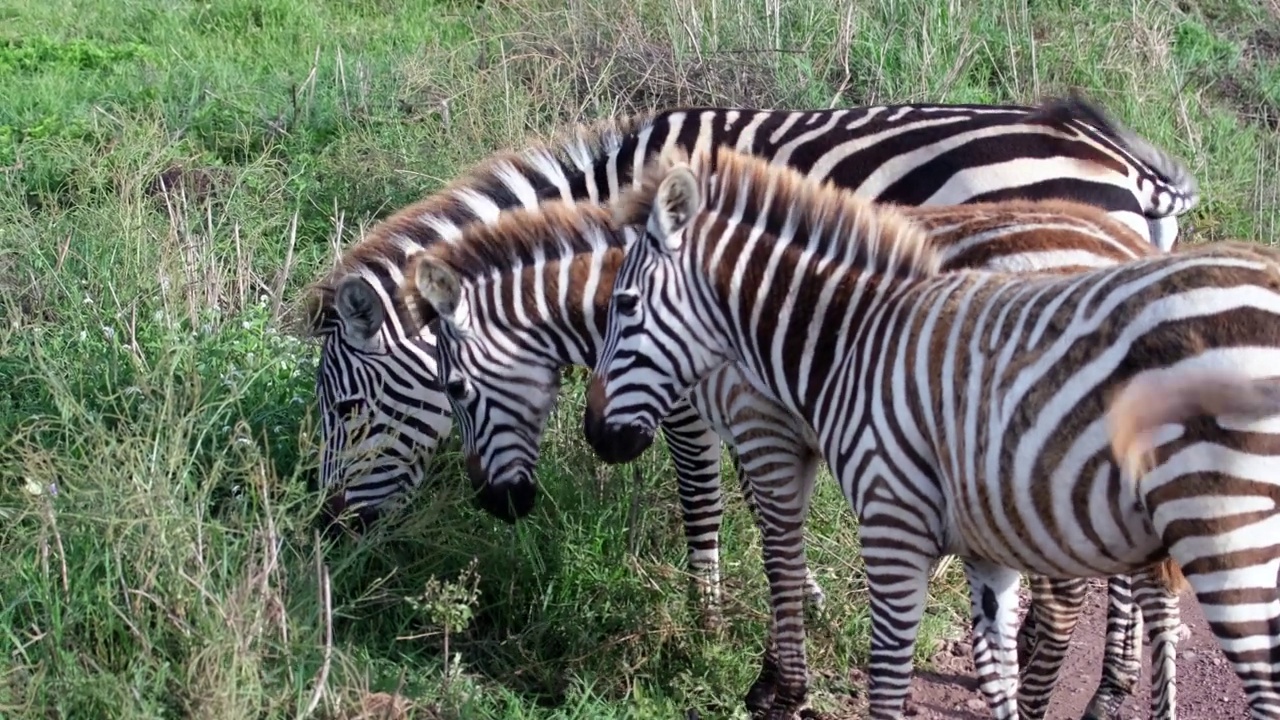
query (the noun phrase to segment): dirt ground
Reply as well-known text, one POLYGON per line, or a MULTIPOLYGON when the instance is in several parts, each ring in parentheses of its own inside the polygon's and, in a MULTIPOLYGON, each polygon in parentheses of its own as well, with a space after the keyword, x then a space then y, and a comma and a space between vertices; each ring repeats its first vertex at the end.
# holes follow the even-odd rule
MULTIPOLYGON (((1242 686, 1223 656, 1193 595, 1189 591, 1181 596, 1181 618, 1190 630, 1190 637, 1179 643, 1177 665, 1177 707, 1179 717, 1190 719, 1238 720, 1249 717, 1242 686)), ((988 720, 991 716, 977 690, 972 669, 971 649, 967 642, 958 643, 936 660, 934 672, 916 672, 906 716, 924 720, 988 720)), ((1097 581, 1086 602, 1086 610, 1077 629, 1047 716, 1048 720, 1079 720, 1099 681, 1105 623, 1105 581, 1097 581)), ((1144 650, 1144 671, 1140 686, 1122 707, 1119 720, 1141 720, 1149 718, 1149 664, 1144 650)), ((853 682, 863 685, 859 677, 853 682)))

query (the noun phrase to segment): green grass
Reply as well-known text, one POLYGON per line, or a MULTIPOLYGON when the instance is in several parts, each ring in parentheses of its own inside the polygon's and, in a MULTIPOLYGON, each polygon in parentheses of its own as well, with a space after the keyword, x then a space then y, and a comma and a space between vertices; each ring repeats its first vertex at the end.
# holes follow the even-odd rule
MULTIPOLYGON (((1276 233, 1280 154, 1280 23, 1272 10, 1240 0, 1079 3, 856 3, 852 9, 801 0, 774 16, 762 3, 539 2, 259 0, 137 2, 0 0, 0 562, 0 717, 297 718, 319 698, 314 717, 348 718, 392 699, 411 717, 596 718, 678 717, 689 707, 713 717, 743 717, 739 700, 754 676, 767 610, 757 534, 733 492, 723 540, 728 629, 717 635, 700 632, 689 600, 670 463, 657 451, 628 469, 599 466, 578 436, 582 389, 575 381, 549 431, 540 472, 544 494, 532 518, 510 527, 469 508, 453 443, 407 517, 362 542, 321 549, 311 532, 317 433, 312 419, 315 348, 281 330, 301 288, 369 223, 440 185, 484 155, 578 120, 666 104, 824 106, 896 101, 1020 102, 1079 86, 1154 141, 1189 160, 1205 199, 1182 227, 1195 239, 1243 238, 1269 242, 1276 233), (471 566, 477 595, 451 591, 471 566), (447 665, 441 630, 457 621, 447 665)), ((824 480, 811 520, 811 563, 832 599, 825 616, 813 620, 809 646, 818 707, 844 707, 848 666, 866 659, 867 621, 855 526, 837 491, 824 480)), ((938 581, 917 656, 925 663, 940 639, 959 635, 968 602, 961 579, 952 571, 938 581)))

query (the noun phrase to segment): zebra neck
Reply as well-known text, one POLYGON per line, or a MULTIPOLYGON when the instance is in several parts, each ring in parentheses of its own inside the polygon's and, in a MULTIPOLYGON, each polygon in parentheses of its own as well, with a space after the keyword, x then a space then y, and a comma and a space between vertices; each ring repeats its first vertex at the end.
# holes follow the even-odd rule
POLYGON ((715 306, 689 332, 711 338, 725 345, 719 352, 742 367, 749 382, 801 419, 814 431, 824 426, 822 415, 833 399, 850 390, 850 383, 881 360, 867 341, 895 323, 899 310, 915 303, 920 281, 849 271, 843 273, 813 272, 806 267, 779 267, 772 281, 758 288, 717 286, 713 279, 708 294, 715 306))
POLYGON ((492 316, 503 325, 501 333, 524 338, 522 345, 540 357, 532 358, 552 365, 593 367, 604 341, 605 326, 614 279, 622 256, 620 248, 595 246, 587 250, 518 269, 519 284, 510 275, 498 282, 512 289, 481 290, 477 297, 492 297, 505 306, 503 295, 514 295, 512 305, 494 312, 492 316))

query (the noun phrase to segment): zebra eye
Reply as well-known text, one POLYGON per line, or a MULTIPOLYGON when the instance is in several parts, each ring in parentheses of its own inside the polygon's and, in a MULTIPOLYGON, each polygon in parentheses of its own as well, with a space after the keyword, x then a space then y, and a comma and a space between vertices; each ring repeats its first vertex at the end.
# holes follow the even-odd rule
POLYGON ((618 312, 627 315, 634 315, 638 309, 639 295, 633 291, 626 290, 615 293, 614 300, 618 312))
POLYGON ((456 377, 449 380, 445 385, 446 393, 452 398, 456 400, 464 400, 467 393, 468 386, 465 378, 460 377, 456 377))

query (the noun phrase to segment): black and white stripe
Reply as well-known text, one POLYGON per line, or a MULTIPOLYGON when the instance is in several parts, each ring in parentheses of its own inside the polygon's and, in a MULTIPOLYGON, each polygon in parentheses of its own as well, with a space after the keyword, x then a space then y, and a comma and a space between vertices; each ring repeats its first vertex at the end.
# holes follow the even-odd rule
MULTIPOLYGON (((555 402, 560 374, 566 366, 593 364, 602 346, 608 303, 623 244, 606 210, 589 201, 576 204, 549 202, 536 209, 508 211, 492 225, 474 225, 453 243, 436 245, 411 260, 405 302, 420 314, 438 315, 437 358, 472 471, 487 484, 530 482, 546 420, 555 402)), ((801 598, 817 589, 805 563, 800 523, 809 497, 792 489, 811 487, 820 452, 797 418, 751 389, 733 365, 717 369, 689 390, 687 401, 735 449, 745 497, 767 539, 765 563, 770 579, 773 624, 761 675, 748 697, 753 710, 766 710, 781 697, 801 701, 806 672, 801 598), (765 491, 767 513, 756 510, 753 487, 765 491)), ((1095 207, 1058 201, 1014 202, 901 208, 903 213, 925 230, 946 271, 975 267, 1051 272, 1073 272, 1159 253, 1146 240, 1095 207)), ((1037 578, 1033 586, 1031 621, 1024 626, 1024 717, 1042 717, 1084 599, 1086 580, 1037 578)), ((1111 581, 1111 608, 1103 680, 1093 701, 1104 718, 1131 692, 1141 668, 1128 577, 1111 581)), ((1163 633, 1177 631, 1177 595, 1140 575, 1145 623, 1158 653, 1174 651, 1163 633)), ((1172 670, 1160 663, 1153 684, 1157 697, 1172 696, 1172 670)))
MULTIPOLYGON (((1101 207, 1162 248, 1174 243, 1169 222, 1197 202, 1196 184, 1184 174, 1167 170, 1179 165, 1079 100, 1066 100, 1035 107, 908 105, 797 112, 732 109, 685 109, 598 123, 549 144, 493 156, 436 194, 394 213, 343 254, 334 270, 314 284, 308 299, 312 330, 323 344, 317 380, 324 459, 319 483, 327 496, 325 522, 348 513, 367 521, 422 482, 428 462, 451 425, 448 404, 432 366, 433 330, 393 300, 409 256, 440 241, 451 242, 471 223, 492 223, 503 209, 534 206, 548 198, 607 201, 632 184, 637 169, 664 150, 737 147, 882 200, 907 204, 942 204, 1008 197, 1063 197, 1101 207)), ((704 597, 718 594, 718 534, 721 502, 715 433, 687 407, 670 416, 663 428, 674 451, 692 567, 709 587, 704 597)), ((495 515, 514 520, 533 507, 533 483, 485 484, 482 477, 476 487, 479 503, 495 515)))
POLYGON ((968 271, 945 274, 923 231, 900 212, 874 205, 746 156, 723 151, 666 173, 649 202, 645 237, 631 244, 616 275, 606 337, 588 396, 587 435, 602 458, 623 462, 643 450, 670 400, 726 362, 739 363, 751 384, 805 421, 859 519, 872 611, 871 717, 900 718, 910 677, 912 652, 933 560, 951 552, 964 558, 973 601, 975 662, 984 695, 998 718, 1019 717, 1017 663, 1013 632, 1019 571, 1066 578, 1137 572, 1171 556, 1181 567, 1246 690, 1254 718, 1280 718, 1280 596, 1275 583, 1280 563, 1280 486, 1273 474, 1279 425, 1263 420, 1280 414, 1280 253, 1242 244, 1207 246, 1058 278, 968 271), (1156 465, 1136 479, 1146 442, 1156 445, 1156 465))

